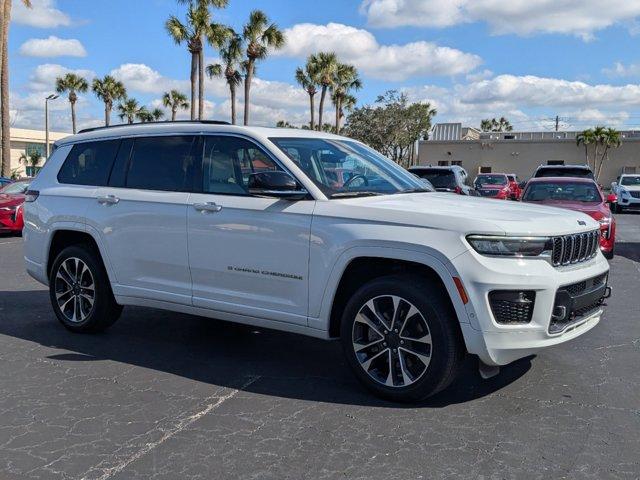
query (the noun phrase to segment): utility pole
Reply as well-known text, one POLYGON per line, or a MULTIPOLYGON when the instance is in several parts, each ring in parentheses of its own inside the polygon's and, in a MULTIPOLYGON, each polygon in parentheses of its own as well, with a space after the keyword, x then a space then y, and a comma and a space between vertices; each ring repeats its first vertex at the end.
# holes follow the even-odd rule
POLYGON ((557 114, 555 121, 555 131, 558 132, 559 130, 559 117, 557 114))
POLYGON ((49 134, 49 122, 48 103, 50 100, 54 100, 60 97, 56 94, 51 94, 45 98, 45 150, 46 154, 45 155, 45 161, 47 161, 50 153, 49 134))

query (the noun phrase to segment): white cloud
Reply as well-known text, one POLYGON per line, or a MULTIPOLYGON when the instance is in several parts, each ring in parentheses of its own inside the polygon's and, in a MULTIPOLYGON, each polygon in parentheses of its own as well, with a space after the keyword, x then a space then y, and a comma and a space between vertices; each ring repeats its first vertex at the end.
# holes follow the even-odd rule
POLYGON ((57 57, 61 56, 84 57, 88 54, 80 41, 76 39, 62 39, 55 36, 50 36, 45 39, 30 39, 23 43, 20 48, 20 54, 32 57, 57 57))
POLYGON ((439 0, 362 0, 361 10, 367 17, 370 24, 377 27, 417 26, 442 27, 468 22, 480 21, 488 23, 494 34, 514 34, 527 36, 538 33, 572 34, 587 40, 592 38, 594 32, 618 24, 623 24, 631 29, 636 25, 635 20, 640 14, 640 2, 627 0, 609 0, 604 9, 602 2, 595 0, 512 0, 508 2, 501 0, 454 0, 443 2, 439 0))
POLYGON ((72 23, 71 19, 67 14, 56 8, 56 4, 55 0, 31 0, 32 8, 25 7, 22 1, 13 1, 14 9, 12 16, 12 21, 21 24, 39 28, 52 28, 64 26, 70 26, 72 23))
POLYGON ((56 79, 68 73, 75 73, 85 78, 89 83, 97 76, 92 70, 82 69, 70 69, 58 64, 41 64, 36 67, 33 73, 27 86, 30 91, 46 92, 50 93, 54 91, 56 79))
POLYGON ((602 70, 603 73, 611 77, 640 77, 640 64, 632 64, 626 65, 620 62, 615 62, 613 66, 602 70))
POLYGON ((352 63, 370 76, 387 80, 402 80, 412 77, 439 75, 449 76, 468 73, 482 63, 481 57, 452 48, 440 46, 430 42, 422 41, 399 45, 381 45, 371 33, 366 30, 337 23, 322 25, 303 23, 286 29, 287 45, 276 54, 294 57, 304 57, 319 50, 336 52, 342 60, 352 63))
POLYGON ((174 80, 163 76, 159 72, 144 64, 125 63, 110 72, 116 79, 123 82, 128 91, 132 92, 149 93, 163 93, 174 88, 185 92, 190 91, 190 85, 188 81, 184 80, 174 80))

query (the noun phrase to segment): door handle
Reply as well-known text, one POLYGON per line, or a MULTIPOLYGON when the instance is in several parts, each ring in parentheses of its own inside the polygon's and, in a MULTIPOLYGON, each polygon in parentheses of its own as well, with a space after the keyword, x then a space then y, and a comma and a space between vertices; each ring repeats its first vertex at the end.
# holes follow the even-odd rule
POLYGON ((200 212, 214 212, 212 213, 218 212, 222 210, 222 206, 217 204, 214 202, 207 202, 205 203, 196 203, 193 205, 194 209, 195 209, 200 212))
POLYGON ((98 203, 105 205, 113 205, 117 204, 120 200, 119 198, 113 195, 107 195, 103 196, 98 196, 97 199, 98 203))

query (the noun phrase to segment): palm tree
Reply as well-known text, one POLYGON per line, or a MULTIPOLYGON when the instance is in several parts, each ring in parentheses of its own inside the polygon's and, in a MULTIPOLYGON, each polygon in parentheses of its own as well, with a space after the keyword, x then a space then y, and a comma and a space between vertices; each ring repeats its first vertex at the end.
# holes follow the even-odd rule
MULTIPOLYGON (((0 35, 0 126, 2 131, 0 144, 1 152, 1 161, 0 176, 7 177, 11 175, 10 118, 9 81, 8 44, 11 13, 12 1, 8 0, 4 0, 0 9, 0 22, 1 24, 0 35)), ((31 8, 31 0, 21 0, 26 7, 31 8)))
POLYGON ((223 64, 214 64, 208 65, 206 71, 210 78, 217 77, 224 77, 229 88, 231 104, 231 118, 232 124, 236 125, 236 89, 242 82, 242 74, 240 73, 242 56, 243 55, 242 46, 242 38, 236 33, 232 31, 220 50, 220 56, 223 64))
MULTIPOLYGON (((351 95, 350 91, 362 88, 362 82, 360 79, 356 68, 352 65, 339 63, 336 68, 331 86, 332 100, 335 106, 335 130, 338 135, 340 131, 340 121, 343 115, 343 104, 346 98, 351 95)), ((354 103, 355 98, 350 98, 348 103, 354 103)))
POLYGON ((62 77, 58 77, 56 80, 56 91, 59 93, 63 93, 68 92, 68 99, 71 106, 72 126, 72 130, 75 135, 76 132, 76 118, 75 105, 78 99, 77 94, 78 92, 83 93, 87 91, 89 87, 87 80, 76 74, 72 73, 68 73, 62 77))
POLYGON ((152 113, 144 106, 141 106, 137 111, 135 115, 138 120, 140 120, 141 123, 145 123, 150 122, 154 120, 152 113))
POLYGON ((285 43, 285 38, 284 34, 275 23, 271 23, 265 13, 259 10, 255 10, 250 13, 249 20, 244 26, 242 36, 246 44, 246 59, 244 63, 245 78, 244 79, 244 125, 249 125, 250 105, 250 91, 253 77, 255 73, 255 65, 257 61, 266 58, 269 53, 269 49, 278 49, 283 47, 285 43))
POLYGON ((179 108, 185 110, 189 108, 189 103, 186 96, 182 93, 174 89, 164 94, 162 100, 164 106, 171 109, 171 121, 175 121, 176 119, 177 112, 179 108))
POLYGON ((127 119, 129 124, 133 124, 135 118, 139 116, 141 108, 136 100, 132 98, 129 98, 120 103, 117 108, 119 115, 118 115, 121 120, 127 119))
POLYGON ((176 44, 186 43, 188 49, 191 55, 191 72, 190 76, 191 86, 191 119, 196 120, 196 83, 198 86, 198 118, 202 119, 204 108, 204 64, 203 39, 207 39, 212 44, 219 44, 224 40, 229 28, 212 22, 209 6, 221 8, 226 7, 228 0, 182 0, 178 0, 179 3, 188 3, 187 22, 183 24, 176 16, 172 16, 165 22, 165 28, 176 44))
MULTIPOLYGON (((334 133, 340 134, 340 124, 341 120, 345 117, 345 111, 351 112, 355 107, 357 103, 357 99, 354 95, 350 94, 346 94, 341 97, 340 102, 340 107, 337 111, 337 125, 334 133)), ((332 95, 332 100, 335 106, 337 104, 337 100, 334 92, 332 95)))
POLYGON ((317 82, 316 84, 317 73, 315 70, 315 65, 312 61, 311 55, 307 60, 306 64, 304 68, 300 67, 296 69, 295 77, 298 84, 306 91, 309 96, 310 106, 310 129, 315 130, 315 96, 317 92, 317 82))
POLYGON ((114 101, 118 101, 126 98, 126 90, 123 83, 115 79, 114 77, 107 75, 103 79, 95 78, 92 84, 92 89, 98 98, 104 102, 105 106, 105 126, 109 126, 111 113, 114 101))
POLYGON ((509 121, 504 117, 500 117, 498 120, 494 118, 490 119, 485 119, 481 121, 480 127, 483 132, 509 132, 513 130, 513 127, 509 121))
POLYGON ((319 52, 319 53, 312 55, 309 60, 313 65, 313 71, 316 72, 317 83, 319 83, 321 87, 321 95, 319 107, 318 124, 318 130, 324 129, 323 120, 324 105, 327 91, 332 85, 335 78, 335 74, 339 63, 336 54, 331 52, 319 52))
POLYGON ((608 161, 609 157, 609 150, 613 148, 619 148, 622 142, 620 132, 615 129, 611 128, 604 129, 599 138, 601 143, 604 147, 604 149, 596 170, 595 171, 595 177, 596 181, 599 179, 604 163, 608 161))
POLYGON ((163 119, 165 115, 165 113, 162 109, 158 108, 155 108, 149 112, 153 121, 159 121, 163 119))
POLYGON ((579 133, 576 137, 576 146, 584 145, 585 151, 585 164, 589 165, 588 149, 589 145, 595 144, 595 137, 593 129, 588 129, 579 133))

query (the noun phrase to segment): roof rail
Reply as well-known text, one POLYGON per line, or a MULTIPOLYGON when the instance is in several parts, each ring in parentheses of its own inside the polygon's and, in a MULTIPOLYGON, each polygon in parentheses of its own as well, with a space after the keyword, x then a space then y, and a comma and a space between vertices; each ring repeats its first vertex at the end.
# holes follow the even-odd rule
POLYGON ((177 120, 175 121, 160 121, 142 122, 138 122, 130 124, 119 124, 107 126, 103 126, 87 128, 80 130, 78 134, 90 132, 107 129, 123 127, 129 127, 133 125, 150 125, 165 124, 188 123, 202 124, 219 125, 230 125, 230 123, 226 121, 214 120, 177 120))

